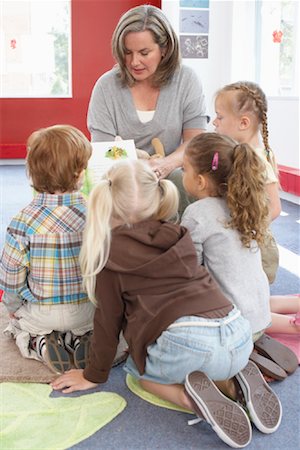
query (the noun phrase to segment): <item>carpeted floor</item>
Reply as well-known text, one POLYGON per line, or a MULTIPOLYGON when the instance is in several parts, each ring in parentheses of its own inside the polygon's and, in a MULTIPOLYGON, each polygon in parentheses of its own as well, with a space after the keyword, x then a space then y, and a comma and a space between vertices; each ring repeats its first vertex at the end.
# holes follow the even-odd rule
POLYGON ((6 328, 8 321, 8 317, 4 305, 0 302, 0 355, 1 361, 0 378, 0 382, 6 381, 15 382, 25 382, 48 383, 55 378, 55 374, 50 371, 47 366, 41 362, 34 360, 30 360, 22 357, 15 343, 14 339, 8 337, 3 334, 3 330, 6 328))
MULTIPOLYGON (((114 392, 123 397, 128 402, 125 411, 104 427, 85 440, 72 446, 68 450, 92 450, 96 449, 115 450, 197 450, 225 450, 229 448, 212 431, 209 425, 203 422, 193 426, 188 426, 187 421, 192 417, 188 414, 156 406, 142 399, 129 390, 125 383, 126 377, 121 365, 111 370, 109 381, 95 390, 114 392)), ((300 378, 300 368, 295 373, 289 376, 284 381, 272 383, 272 388, 280 398, 283 409, 282 422, 277 432, 269 435, 262 434, 253 427, 253 435, 252 442, 247 446, 247 450, 281 450, 285 448, 292 450, 299 450, 300 423, 299 418, 300 378)), ((281 247, 281 265, 275 282, 271 288, 273 294, 292 294, 300 291, 299 280, 299 229, 300 225, 299 216, 299 207, 284 200, 282 204, 284 215, 278 218, 272 226, 276 239, 281 247), (284 262, 282 256, 287 258, 284 262)), ((5 229, 11 217, 23 206, 27 203, 31 195, 25 175, 24 166, 0 167, 0 196, 1 200, 0 229, 0 242, 2 247, 4 239, 5 229)), ((0 332, 1 372, 5 369, 8 341, 4 342, 3 337, 0 332)), ((18 355, 18 350, 14 347, 15 352, 9 358, 13 372, 17 375, 17 368, 14 355, 18 355)), ((33 361, 29 361, 31 375, 34 371, 33 364, 46 369, 43 365, 33 361)), ((7 320, 0 314, 1 322, 7 320)))
MULTIPOLYGON (((15 340, 3 334, 3 330, 6 328, 9 318, 4 306, 0 301, 0 355, 1 359, 0 378, 0 382, 6 382, 4 381, 15 382, 40 383, 48 383, 55 379, 56 375, 50 371, 46 365, 36 360, 24 358, 21 355, 15 343, 15 340)), ((124 359, 124 351, 127 346, 125 341, 121 338, 117 351, 115 362, 116 365, 124 359)))

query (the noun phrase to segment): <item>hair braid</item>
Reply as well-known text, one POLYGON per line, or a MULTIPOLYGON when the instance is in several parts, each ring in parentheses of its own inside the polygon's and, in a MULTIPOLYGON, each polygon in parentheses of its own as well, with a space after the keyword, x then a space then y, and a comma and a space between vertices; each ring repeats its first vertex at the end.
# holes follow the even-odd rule
POLYGON ((266 96, 258 84, 247 81, 242 81, 230 84, 221 89, 219 93, 226 91, 237 91, 237 105, 239 111, 252 111, 256 116, 258 121, 261 126, 261 133, 265 150, 267 157, 267 159, 271 164, 277 174, 277 167, 273 153, 269 143, 269 138, 267 114, 268 109, 266 96))

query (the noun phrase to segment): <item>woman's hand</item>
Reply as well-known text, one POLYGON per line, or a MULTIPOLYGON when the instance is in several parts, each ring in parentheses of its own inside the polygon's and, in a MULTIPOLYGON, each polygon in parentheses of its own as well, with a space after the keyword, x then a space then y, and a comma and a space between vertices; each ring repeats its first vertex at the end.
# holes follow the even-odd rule
POLYGON ((57 379, 50 383, 51 387, 55 390, 62 390, 63 393, 69 393, 77 391, 85 390, 93 388, 97 386, 97 384, 89 381, 84 378, 82 369, 73 369, 66 372, 62 375, 57 378, 57 379))
MULTIPOLYGON (((159 179, 165 178, 174 170, 183 166, 183 157, 186 146, 191 139, 195 136, 199 134, 205 130, 198 129, 188 129, 183 131, 183 142, 177 149, 170 153, 165 157, 156 158, 152 158, 148 161, 151 167, 156 174, 159 179)), ((162 148, 163 147, 161 142, 156 142, 155 148, 159 143, 162 148)), ((152 141, 153 145, 155 140, 158 141, 158 139, 153 139, 152 141)))
POLYGON ((152 158, 147 161, 159 179, 163 179, 165 178, 176 168, 169 158, 170 157, 162 158, 158 157, 156 158, 152 158))

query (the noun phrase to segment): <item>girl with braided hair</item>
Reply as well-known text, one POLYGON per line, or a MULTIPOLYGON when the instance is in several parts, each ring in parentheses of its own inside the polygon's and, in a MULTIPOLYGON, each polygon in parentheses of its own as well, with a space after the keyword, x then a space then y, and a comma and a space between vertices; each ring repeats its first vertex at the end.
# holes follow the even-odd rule
POLYGON ((260 86, 253 82, 245 81, 228 84, 216 93, 215 103, 216 117, 213 122, 216 132, 230 137, 240 143, 247 143, 252 146, 255 151, 264 163, 266 176, 266 190, 268 194, 271 220, 274 220, 281 213, 281 207, 279 195, 277 169, 274 155, 270 147, 268 138, 267 101, 266 97, 260 86))
MULTIPOLYGON (((243 81, 227 85, 218 91, 216 95, 215 102, 216 117, 213 122, 216 132, 230 137, 240 143, 247 143, 252 146, 255 151, 264 163, 264 171, 266 179, 265 186, 269 201, 270 221, 274 220, 281 212, 281 208, 278 185, 277 169, 274 155, 270 147, 268 137, 267 106, 267 100, 265 95, 261 88, 255 83, 247 81, 243 81)), ((267 238, 261 248, 263 267, 268 277, 270 283, 274 283, 279 264, 279 252, 274 238, 270 232, 267 238)))
MULTIPOLYGON (((275 157, 270 147, 269 142, 267 111, 268 109, 266 96, 258 84, 248 81, 240 81, 225 86, 216 93, 215 104, 216 117, 213 122, 216 132, 231 137, 240 143, 245 142, 252 146, 264 164, 266 180, 265 188, 268 196, 271 222, 281 213, 281 207, 279 195, 279 187, 275 157)), ((271 331, 275 333, 285 333, 294 334, 300 332, 300 296, 271 296, 272 325, 271 331), (281 314, 296 314, 296 317, 283 316, 281 314)), ((274 282, 279 263, 279 254, 275 240, 269 231, 268 237, 264 244, 260 246, 263 266, 270 283, 274 282)))

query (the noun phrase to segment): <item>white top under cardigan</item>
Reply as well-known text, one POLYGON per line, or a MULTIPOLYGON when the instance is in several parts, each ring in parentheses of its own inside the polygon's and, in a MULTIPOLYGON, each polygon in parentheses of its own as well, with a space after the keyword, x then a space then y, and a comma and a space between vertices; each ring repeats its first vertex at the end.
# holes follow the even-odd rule
POLYGON ((154 153, 151 141, 155 136, 163 143, 166 155, 172 153, 181 143, 183 129, 205 129, 208 121, 202 87, 196 74, 192 69, 186 66, 181 66, 166 85, 161 88, 152 120, 143 123, 139 118, 130 89, 126 86, 122 86, 117 75, 117 68, 112 69, 100 77, 94 87, 89 104, 87 121, 92 141, 112 141, 117 135, 125 139, 134 139, 136 147, 146 151, 150 154, 154 153))

